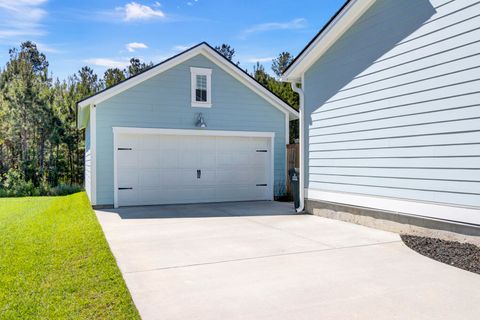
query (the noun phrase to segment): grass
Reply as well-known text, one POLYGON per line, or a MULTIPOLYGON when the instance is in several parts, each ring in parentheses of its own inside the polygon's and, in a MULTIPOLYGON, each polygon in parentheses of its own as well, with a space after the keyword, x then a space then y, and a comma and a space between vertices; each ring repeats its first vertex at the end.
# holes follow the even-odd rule
POLYGON ((0 319, 140 319, 137 311, 98 222, 85 193, 81 192, 73 195, 58 197, 0 198, 0 319))

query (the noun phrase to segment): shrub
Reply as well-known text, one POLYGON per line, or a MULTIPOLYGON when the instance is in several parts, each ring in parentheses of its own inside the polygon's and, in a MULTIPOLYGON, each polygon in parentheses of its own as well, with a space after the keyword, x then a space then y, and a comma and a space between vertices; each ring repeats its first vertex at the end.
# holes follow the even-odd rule
POLYGON ((3 186, 5 196, 15 197, 26 196, 32 196, 37 195, 38 192, 32 182, 33 181, 25 181, 22 174, 17 170, 11 168, 4 174, 2 186, 3 186))
POLYGON ((82 191, 84 189, 79 185, 71 185, 62 183, 54 187, 50 186, 46 180, 42 181, 38 187, 35 187, 31 180, 27 182, 23 179, 23 175, 18 171, 14 169, 9 169, 4 175, 0 177, 0 197, 15 197, 38 196, 61 196, 68 195, 82 191))
POLYGON ((73 194, 84 190, 82 186, 78 185, 59 184, 58 186, 54 187, 49 190, 48 195, 53 196, 61 196, 73 194))

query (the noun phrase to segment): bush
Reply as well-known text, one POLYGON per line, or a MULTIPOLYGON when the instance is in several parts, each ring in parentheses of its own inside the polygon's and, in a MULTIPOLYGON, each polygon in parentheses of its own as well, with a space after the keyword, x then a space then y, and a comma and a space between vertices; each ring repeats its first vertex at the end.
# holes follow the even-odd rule
POLYGON ((24 179, 22 174, 18 171, 14 169, 9 169, 5 174, 3 178, 3 183, 2 183, 4 191, 5 196, 15 197, 24 196, 32 196, 37 195, 38 191, 35 187, 31 181, 26 182, 24 179))
POLYGON ((49 190, 48 195, 53 196, 61 196, 73 194, 84 190, 82 186, 78 185, 59 184, 58 186, 54 187, 49 190))
POLYGON ((84 189, 79 185, 71 185, 62 183, 53 187, 49 185, 47 181, 42 181, 38 187, 35 187, 31 180, 27 182, 23 179, 23 175, 18 171, 14 169, 9 169, 4 175, 0 177, 0 197, 15 197, 38 196, 61 196, 68 195, 82 191, 84 189))

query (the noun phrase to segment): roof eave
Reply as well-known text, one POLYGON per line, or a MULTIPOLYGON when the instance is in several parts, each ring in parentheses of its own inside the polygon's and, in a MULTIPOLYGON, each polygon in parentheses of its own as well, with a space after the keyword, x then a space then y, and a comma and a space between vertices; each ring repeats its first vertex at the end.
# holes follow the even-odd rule
POLYGON ((78 102, 79 109, 83 109, 88 106, 98 104, 129 88, 146 80, 162 72, 199 54, 212 58, 217 61, 217 65, 223 65, 225 71, 235 73, 246 82, 252 85, 251 89, 255 90, 271 103, 274 106, 282 110, 290 115, 290 119, 294 119, 298 118, 298 112, 272 92, 262 86, 250 75, 233 63, 222 56, 212 47, 207 42, 203 42, 191 48, 158 64, 154 67, 134 77, 127 79, 116 85, 78 102))
POLYGON ((299 55, 286 70, 281 78, 282 81, 289 82, 297 82, 301 81, 303 74, 342 36, 377 0, 349 0, 343 6, 302 51, 299 55))

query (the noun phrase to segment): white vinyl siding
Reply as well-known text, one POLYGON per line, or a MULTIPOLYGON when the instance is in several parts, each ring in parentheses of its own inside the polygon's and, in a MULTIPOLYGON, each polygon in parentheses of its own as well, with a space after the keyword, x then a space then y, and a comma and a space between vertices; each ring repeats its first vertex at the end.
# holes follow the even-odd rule
POLYGON ((432 0, 428 1, 408 0, 385 0, 376 2, 358 22, 305 73, 305 85, 307 120, 307 188, 314 190, 327 190, 449 204, 470 207, 480 207, 480 1, 466 0, 432 0))

